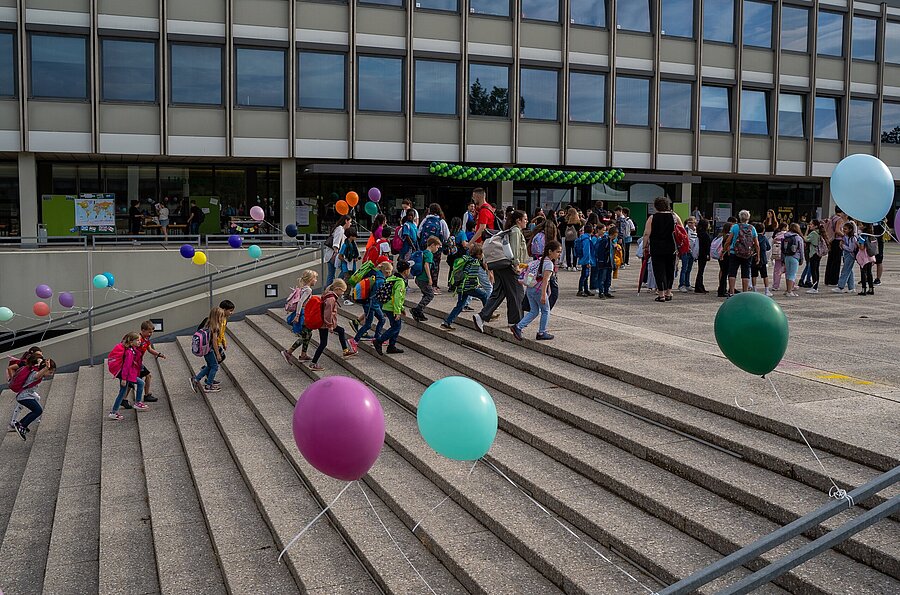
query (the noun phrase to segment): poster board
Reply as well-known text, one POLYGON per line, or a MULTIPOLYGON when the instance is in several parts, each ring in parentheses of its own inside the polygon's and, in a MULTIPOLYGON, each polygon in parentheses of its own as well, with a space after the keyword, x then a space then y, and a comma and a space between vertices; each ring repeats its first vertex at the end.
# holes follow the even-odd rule
POLYGON ((606 208, 612 211, 619 205, 630 210, 630 217, 635 225, 636 229, 633 236, 635 238, 642 236, 645 228, 648 215, 648 203, 641 203, 618 201, 609 201, 606 208))
POLYGON ((315 197, 301 197, 296 200, 296 224, 298 228, 298 233, 305 234, 313 234, 318 233, 318 215, 317 211, 318 199, 315 197))
POLYGON ((116 234, 116 214, 115 195, 110 193, 106 194, 82 194, 74 201, 75 219, 75 226, 82 235, 109 234, 116 234))
POLYGON ((205 215, 205 219, 201 225, 199 230, 201 234, 223 234, 220 215, 221 209, 219 197, 215 196, 192 196, 188 197, 197 203, 198 208, 202 210, 205 215))
POLYGON ((41 217, 43 224, 46 228, 48 236, 73 236, 78 235, 78 230, 75 226, 75 205, 76 195, 41 195, 41 217))

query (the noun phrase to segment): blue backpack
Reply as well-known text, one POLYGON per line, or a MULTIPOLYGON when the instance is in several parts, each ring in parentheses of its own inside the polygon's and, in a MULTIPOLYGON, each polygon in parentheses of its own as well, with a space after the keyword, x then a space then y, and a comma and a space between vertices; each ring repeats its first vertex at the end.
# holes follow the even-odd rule
POLYGON ((441 229, 440 218, 435 215, 428 215, 422 223, 419 232, 419 243, 421 248, 424 249, 429 238, 433 236, 441 238, 441 229))
POLYGON ((424 254, 422 250, 419 250, 414 252, 408 257, 411 264, 410 275, 416 277, 422 273, 424 268, 424 254))
POLYGON ((575 240, 575 245, 574 249, 576 258, 581 259, 584 255, 584 240, 580 237, 575 240))

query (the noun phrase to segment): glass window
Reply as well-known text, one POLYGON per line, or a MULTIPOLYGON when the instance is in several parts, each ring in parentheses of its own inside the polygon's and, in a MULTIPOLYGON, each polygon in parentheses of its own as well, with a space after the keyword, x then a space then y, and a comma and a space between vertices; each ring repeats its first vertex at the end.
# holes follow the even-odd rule
POLYGON ((768 108, 767 93, 764 91, 743 89, 741 93, 741 117, 740 128, 742 134, 761 135, 768 135, 769 131, 768 126, 768 108))
POLYGON ((157 98, 156 91, 156 43, 151 41, 141 41, 110 39, 103 39, 101 43, 102 57, 102 99, 108 101, 128 101, 155 102, 157 98))
POLYGON ((19 190, 18 170, 16 162, 0 163, 0 236, 15 236, 20 235, 19 190))
POLYGON ((729 88, 703 85, 701 91, 701 131, 731 132, 730 100, 729 88))
POLYGON ((843 29, 844 17, 841 13, 825 11, 819 11, 818 16, 817 54, 827 56, 835 56, 839 57, 843 55, 843 29))
POLYGON ((649 126, 649 79, 621 76, 617 76, 616 81, 616 93, 615 120, 616 124, 643 126, 649 126))
POLYGON ((605 89, 606 79, 605 75, 597 73, 570 72, 569 91, 569 121, 580 122, 601 123, 605 122, 605 89))
POLYGON ((852 20, 852 58, 862 60, 875 60, 877 29, 877 19, 864 17, 854 16, 852 20))
POLYGON ((85 37, 42 34, 32 34, 30 48, 31 82, 31 96, 38 98, 55 98, 88 99, 87 82, 87 42, 85 37))
POLYGON ((15 39, 13 34, 9 33, 0 33, 0 96, 9 97, 15 96, 16 88, 15 39))
POLYGON ((403 59, 398 57, 370 56, 360 56, 358 62, 359 75, 358 106, 359 110, 391 112, 399 113, 403 111, 403 59))
POLYGON ((236 100, 237 106, 281 108, 285 108, 285 51, 273 49, 262 49, 241 47, 236 49, 236 100))
POLYGON ((617 28, 624 30, 642 32, 650 32, 650 15, 649 0, 616 0, 617 3, 616 8, 617 28))
POLYGON ((171 101, 175 104, 192 104, 221 105, 223 101, 222 76, 223 52, 221 47, 213 46, 178 44, 173 43, 170 48, 171 56, 171 101))
POLYGON ((785 5, 782 9, 782 21, 781 44, 782 49, 790 51, 806 52, 808 47, 808 35, 809 13, 808 9, 800 7, 789 6, 785 5))
POLYGON ((404 5, 403 0, 360 0, 360 3, 367 4, 372 4, 392 6, 403 7, 404 5))
POLYGON ((469 112, 472 115, 509 117, 509 67, 504 65, 492 65, 471 63, 469 67, 469 87, 468 92, 469 112))
POLYGON ((415 0, 415 7, 425 9, 458 12, 458 4, 457 0, 415 0))
POLYGON ((571 15, 570 13, 571 24, 599 27, 606 27, 606 0, 571 0, 570 4, 571 15))
POLYGON ((772 44, 772 31, 773 27, 772 20, 773 4, 766 2, 760 2, 753 0, 745 0, 743 6, 743 45, 756 47, 771 48, 772 44))
POLYGON ((298 65, 299 73, 298 82, 299 88, 298 95, 299 107, 306 108, 345 110, 345 54, 301 51, 298 56, 298 65))
POLYGON ((693 0, 662 0, 662 18, 661 26, 663 35, 693 38, 694 4, 693 0))
POLYGON ((887 144, 900 144, 900 103, 894 103, 884 102, 882 108, 881 142, 887 144))
POLYGON ((703 39, 707 41, 714 41, 728 43, 734 43, 734 17, 735 11, 734 0, 704 0, 703 19, 703 39))
POLYGON ((854 99, 849 100, 848 123, 848 138, 850 141, 867 143, 873 142, 873 134, 874 102, 866 99, 854 99))
POLYGON ((692 83, 686 82, 667 81, 663 80, 660 84, 659 94, 659 126, 663 128, 690 129, 692 117, 692 83))
POLYGON ((522 68, 520 72, 520 116, 525 119, 558 120, 558 72, 554 70, 527 68, 522 68))
POLYGON ((558 0, 522 0, 522 18, 526 19, 556 22, 560 21, 560 10, 558 0))
POLYGON ((886 24, 885 49, 885 61, 896 64, 900 63, 900 22, 892 21, 888 21, 886 24))
POLYGON ((814 119, 814 135, 815 139, 834 140, 839 140, 838 125, 838 109, 837 98, 829 97, 815 96, 814 119))
POLYGON ((778 135, 788 137, 805 138, 804 96, 795 94, 781 93, 779 97, 778 135))
POLYGON ((510 16, 510 0, 471 0, 470 7, 470 12, 474 14, 480 14, 506 17, 510 16))
POLYGON ((415 112, 422 113, 456 115, 457 111, 457 63, 453 62, 426 60, 415 60, 415 112))

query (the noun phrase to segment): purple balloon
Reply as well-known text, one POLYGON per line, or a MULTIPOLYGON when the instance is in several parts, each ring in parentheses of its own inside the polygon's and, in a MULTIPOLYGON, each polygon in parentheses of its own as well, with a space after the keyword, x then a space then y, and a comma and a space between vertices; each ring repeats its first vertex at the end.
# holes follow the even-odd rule
POLYGON ((900 209, 898 209, 896 215, 895 214, 894 226, 893 230, 895 238, 900 237, 900 209))
POLYGON ((377 188, 373 187, 368 190, 368 196, 371 201, 376 203, 380 201, 381 197, 381 191, 377 188))
POLYGON ((48 299, 53 296, 53 291, 48 285, 44 284, 39 284, 35 289, 36 296, 42 299, 48 299))
POLYGON ((193 258, 194 254, 195 254, 195 250, 193 246, 189 244, 185 244, 180 247, 180 253, 183 258, 189 259, 193 258))
POLYGON ((346 481, 354 481, 364 476, 376 461, 384 443, 384 414, 379 400, 367 386, 355 379, 341 376, 334 376, 317 380, 302 393, 296 404, 293 416, 293 434, 299 451, 310 464, 321 472, 334 478, 346 481))
POLYGON ((59 304, 65 308, 72 308, 75 304, 75 298, 72 293, 66 292, 61 292, 58 297, 59 304))
POLYGON ((229 245, 233 248, 241 248, 243 240, 240 235, 229 235, 228 241, 229 245))

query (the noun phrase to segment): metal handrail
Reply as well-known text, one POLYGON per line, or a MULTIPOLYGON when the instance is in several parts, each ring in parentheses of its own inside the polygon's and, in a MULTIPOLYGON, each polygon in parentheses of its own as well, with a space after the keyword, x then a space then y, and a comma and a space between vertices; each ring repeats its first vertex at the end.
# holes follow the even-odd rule
MULTIPOLYGON (((291 245, 299 243, 297 239, 288 237, 282 234, 252 234, 248 235, 242 234, 236 234, 242 237, 244 246, 248 246, 252 244, 267 245, 291 245)), ((204 243, 208 246, 216 246, 220 245, 225 246, 229 245, 228 241, 231 236, 235 234, 206 234, 204 243)))
POLYGON ((88 247, 89 236, 0 236, 0 246, 5 245, 15 246, 25 248, 34 248, 50 246, 75 246, 88 247))

